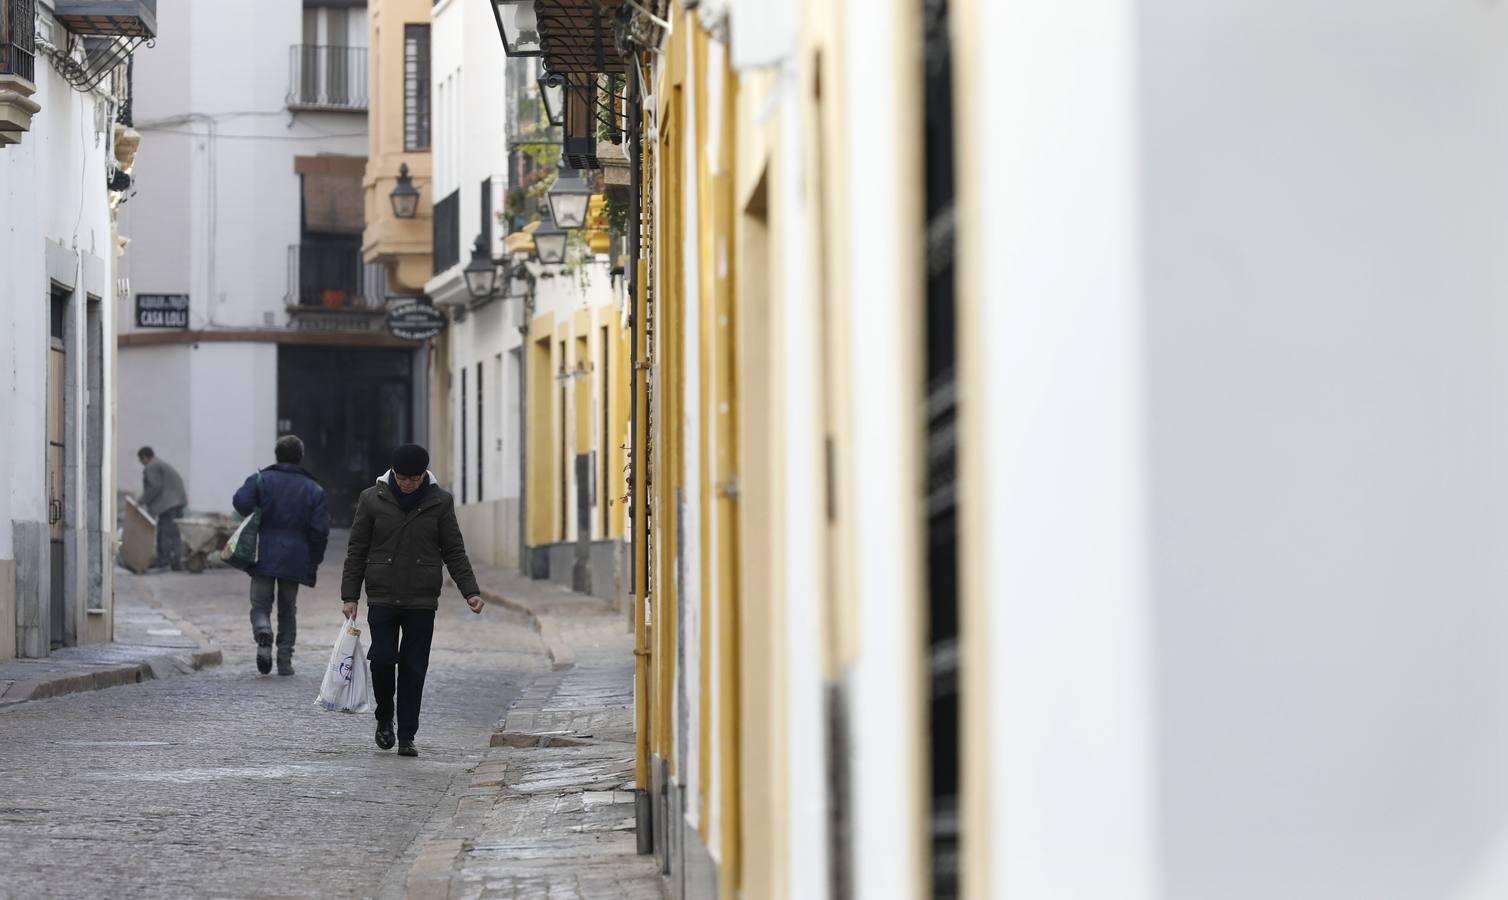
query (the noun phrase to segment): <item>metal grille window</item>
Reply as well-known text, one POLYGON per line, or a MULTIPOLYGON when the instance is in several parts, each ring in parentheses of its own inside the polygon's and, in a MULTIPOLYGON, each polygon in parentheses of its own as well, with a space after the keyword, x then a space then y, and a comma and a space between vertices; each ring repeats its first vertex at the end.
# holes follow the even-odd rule
POLYGON ((405 151, 429 150, 430 146, 431 99, 430 88, 430 25, 408 23, 405 27, 404 60, 404 125, 405 151))
POLYGON ((463 365, 459 371, 460 379, 460 406, 459 429, 460 463, 460 483, 461 503, 468 503, 468 492, 467 425, 467 369, 463 365))
POLYGON ((479 361, 476 365, 475 382, 477 483, 476 499, 479 503, 485 499, 484 490, 485 457, 484 442, 484 409, 483 386, 483 363, 479 361))
POLYGON ((432 253, 433 267, 433 274, 442 274, 460 261, 460 191, 456 190, 434 205, 433 212, 432 253))
POLYGON ((300 44, 290 48, 290 86, 286 101, 288 107, 348 110, 365 110, 367 106, 367 48, 300 44))
POLYGON ((35 33, 35 15, 34 0, 0 0, 0 74, 8 74, 34 81, 35 33))
POLYGON ((930 824, 932 897, 957 898, 960 884, 959 781, 961 721, 957 522, 957 433, 958 393, 956 383, 955 284, 954 142, 948 0, 925 0, 925 71, 924 174, 926 213, 926 397, 924 414, 926 434, 926 566, 928 597, 928 708, 930 744, 930 824))
POLYGON ((493 242, 493 213, 492 180, 490 177, 481 181, 480 188, 480 233, 491 253, 492 252, 493 242))

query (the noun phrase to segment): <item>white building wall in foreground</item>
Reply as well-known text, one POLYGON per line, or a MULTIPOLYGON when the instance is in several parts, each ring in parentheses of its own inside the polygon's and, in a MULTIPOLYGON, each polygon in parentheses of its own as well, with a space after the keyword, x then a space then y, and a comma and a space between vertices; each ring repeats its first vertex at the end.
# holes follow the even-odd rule
POLYGON ((1508 227, 1508 135, 1489 112, 1508 104, 1508 32, 1496 6, 1344 1, 1319 10, 1236 0, 1107 0, 1068 16, 1057 3, 981 4, 979 33, 993 36, 972 84, 988 96, 979 190, 989 201, 988 264, 978 332, 989 337, 986 440, 997 463, 986 490, 990 568, 991 889, 994 896, 1490 898, 1508 893, 1508 653, 1508 526, 1508 419, 1508 275, 1500 243, 1508 227))

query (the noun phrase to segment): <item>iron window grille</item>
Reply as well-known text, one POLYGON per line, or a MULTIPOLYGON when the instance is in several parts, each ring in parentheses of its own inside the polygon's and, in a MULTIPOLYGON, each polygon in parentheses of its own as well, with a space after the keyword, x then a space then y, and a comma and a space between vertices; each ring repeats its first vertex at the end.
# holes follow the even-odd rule
POLYGON ((290 80, 286 103, 289 108, 321 109, 363 111, 368 108, 367 85, 367 47, 356 47, 301 44, 290 47, 290 80))
POLYGON ((405 28, 404 61, 404 125, 405 151, 429 150, 431 144, 430 47, 430 25, 409 23, 405 28))
POLYGON ((460 220, 460 191, 456 190, 434 205, 432 243, 433 274, 439 275, 459 263, 461 255, 460 220))
POLYGON ((35 82, 35 11, 34 0, 0 0, 0 75, 14 75, 35 82))
POLYGON ((956 295, 954 141, 952 63, 947 0, 926 0, 924 7, 924 176, 926 215, 926 401, 923 409, 926 447, 925 483, 927 603, 927 701, 930 771, 929 779, 931 895, 940 900, 955 898, 960 893, 961 691, 962 658, 959 619, 957 467, 959 399, 956 377, 955 299, 956 295))
POLYGON ((334 309, 382 309, 386 290, 385 270, 381 264, 368 264, 363 261, 359 241, 306 241, 289 247, 289 283, 286 301, 289 306, 334 309))

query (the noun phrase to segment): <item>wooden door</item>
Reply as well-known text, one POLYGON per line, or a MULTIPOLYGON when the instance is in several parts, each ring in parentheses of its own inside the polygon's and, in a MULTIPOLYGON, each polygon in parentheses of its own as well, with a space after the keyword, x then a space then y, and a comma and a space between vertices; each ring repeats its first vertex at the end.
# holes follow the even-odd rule
POLYGON ((50 634, 52 648, 63 646, 65 635, 65 561, 64 538, 66 433, 65 429, 66 355, 63 331, 67 302, 66 295, 54 294, 51 299, 51 333, 49 339, 47 397, 47 438, 46 471, 50 549, 50 634))

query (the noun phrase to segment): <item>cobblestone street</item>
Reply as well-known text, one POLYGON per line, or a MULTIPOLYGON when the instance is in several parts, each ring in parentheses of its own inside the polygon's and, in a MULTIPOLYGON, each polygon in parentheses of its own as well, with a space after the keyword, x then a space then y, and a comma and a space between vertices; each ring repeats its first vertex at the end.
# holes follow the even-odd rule
POLYGON ((344 552, 343 535, 334 538, 316 590, 301 591, 295 677, 259 676, 254 669, 245 575, 221 568, 199 575, 118 576, 120 592, 179 615, 222 646, 224 664, 191 675, 0 707, 0 898, 104 896, 201 897, 401 895, 421 830, 448 797, 465 790, 497 724, 531 678, 551 668, 539 636, 523 614, 495 603, 474 617, 450 588, 442 598, 415 760, 376 749, 371 716, 325 713, 313 703, 339 620, 338 566, 344 552))

